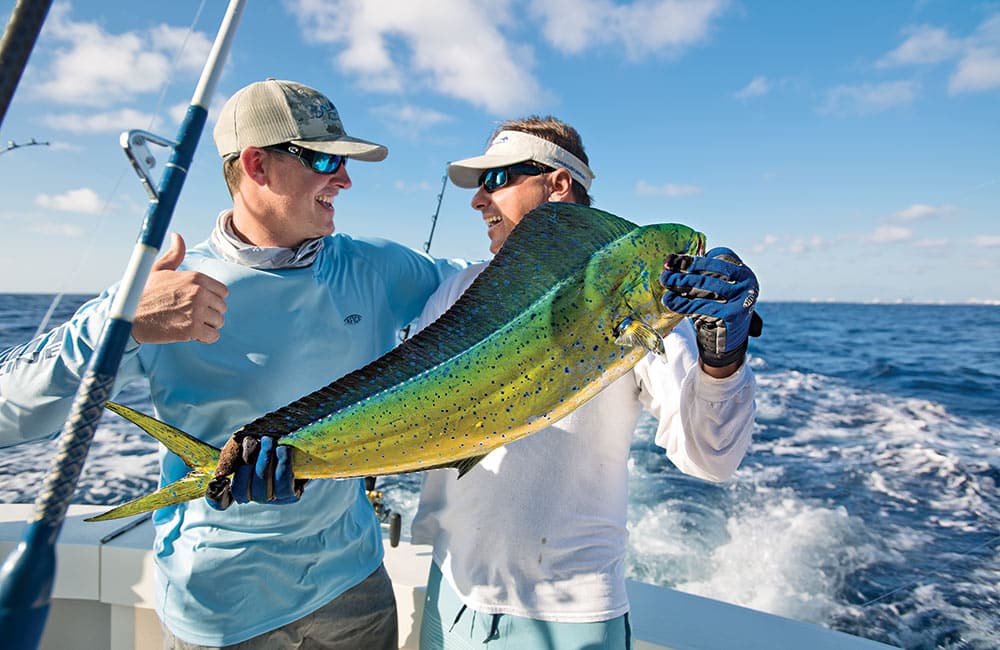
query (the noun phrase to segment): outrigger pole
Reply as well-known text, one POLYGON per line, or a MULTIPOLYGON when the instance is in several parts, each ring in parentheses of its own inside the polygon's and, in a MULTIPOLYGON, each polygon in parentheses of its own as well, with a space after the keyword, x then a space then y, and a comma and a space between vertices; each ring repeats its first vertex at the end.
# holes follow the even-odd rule
POLYGON ((52 0, 19 0, 12 13, 0 44, 0 125, 2 123, 9 105, 50 7, 52 0))
POLYGON ((173 153, 166 167, 157 193, 151 193, 150 206, 111 308, 111 314, 83 378, 60 436, 57 453, 35 504, 35 512, 20 543, 0 569, 0 634, 5 648, 13 650, 33 650, 38 647, 48 613, 55 574, 55 545, 99 420, 113 385, 145 282, 161 246, 207 117, 207 111, 247 0, 231 0, 181 127, 177 143, 172 143, 173 153))

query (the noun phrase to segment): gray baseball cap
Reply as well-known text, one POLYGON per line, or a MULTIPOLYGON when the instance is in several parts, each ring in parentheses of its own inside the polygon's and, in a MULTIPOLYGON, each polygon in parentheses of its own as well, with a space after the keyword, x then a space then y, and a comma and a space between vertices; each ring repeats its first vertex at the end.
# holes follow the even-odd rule
POLYGON ((317 151, 345 156, 364 161, 381 161, 388 155, 387 147, 347 135, 335 106, 327 97, 315 89, 292 81, 268 79, 247 86, 236 92, 224 105, 214 128, 213 135, 220 156, 224 158, 239 153, 248 146, 263 147, 288 142, 317 151))

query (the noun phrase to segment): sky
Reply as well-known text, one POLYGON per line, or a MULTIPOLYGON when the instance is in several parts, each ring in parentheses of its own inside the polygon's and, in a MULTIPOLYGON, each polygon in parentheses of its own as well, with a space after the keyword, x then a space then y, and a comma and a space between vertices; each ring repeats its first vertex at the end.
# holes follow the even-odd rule
MULTIPOLYGON (((210 131, 224 99, 247 83, 274 76, 318 87, 336 103, 348 133, 389 146, 384 163, 354 162, 349 168, 355 186, 335 198, 337 230, 351 235, 387 237, 423 250, 437 214, 430 254, 479 260, 489 256, 484 222, 470 206, 472 192, 444 182, 447 162, 482 153, 494 128, 505 119, 535 114, 556 116, 579 129, 596 175, 591 191, 597 207, 639 223, 680 222, 707 233, 709 244, 733 248, 759 277, 762 301, 1000 302, 1000 1, 942 0, 813 2, 765 0, 549 0, 543 3, 514 0, 278 0, 254 1, 244 13, 170 227, 192 245, 207 237, 219 211, 231 205, 210 131)), ((121 131, 141 128, 174 140, 227 5, 223 0, 154 2, 79 0, 54 3, 0 129, 0 292, 94 293, 120 279, 148 208, 148 198, 118 144, 121 131)), ((0 15, 8 20, 15 0, 0 0, 0 15)), ((170 150, 154 146, 160 171, 170 150)))

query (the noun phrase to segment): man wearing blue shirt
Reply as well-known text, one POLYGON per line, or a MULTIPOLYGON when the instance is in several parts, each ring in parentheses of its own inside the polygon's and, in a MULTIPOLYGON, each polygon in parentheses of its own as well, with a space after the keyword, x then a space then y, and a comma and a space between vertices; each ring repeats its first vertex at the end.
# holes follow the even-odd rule
MULTIPOLYGON (((175 233, 169 250, 154 266, 140 302, 116 389, 145 376, 157 417, 219 448, 239 426, 318 388, 384 354, 397 343, 397 331, 415 318, 440 282, 463 264, 441 261, 389 241, 334 235, 334 199, 352 184, 346 167, 348 160, 381 161, 387 154, 386 147, 347 135, 334 104, 319 91, 294 82, 270 79, 241 88, 224 106, 213 133, 234 205, 220 214, 210 238, 189 250, 175 233)), ((163 624, 166 648, 243 647, 398 648, 396 614, 391 586, 382 564, 381 531, 360 481, 317 480, 283 499, 300 501, 292 508, 272 505, 259 492, 234 494, 244 505, 223 511, 225 504, 196 500, 156 511, 156 608, 163 624)), ((81 307, 69 321, 30 342, 0 354, 0 446, 49 437, 59 432, 107 316, 116 285, 81 307)), ((161 449, 161 486, 180 478, 187 470, 180 458, 161 449)))

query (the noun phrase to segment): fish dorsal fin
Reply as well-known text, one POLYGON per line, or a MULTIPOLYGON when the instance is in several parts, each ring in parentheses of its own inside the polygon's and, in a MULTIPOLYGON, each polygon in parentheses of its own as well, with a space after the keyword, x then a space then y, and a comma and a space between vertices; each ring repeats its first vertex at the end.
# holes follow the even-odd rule
POLYGON ((436 321, 383 357, 288 405, 243 426, 244 431, 266 433, 270 431, 294 432, 322 417, 405 381, 450 359, 496 332, 558 284, 582 270, 597 250, 636 229, 637 225, 606 212, 572 203, 547 203, 528 213, 511 233, 503 247, 456 303, 436 321))

